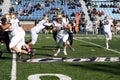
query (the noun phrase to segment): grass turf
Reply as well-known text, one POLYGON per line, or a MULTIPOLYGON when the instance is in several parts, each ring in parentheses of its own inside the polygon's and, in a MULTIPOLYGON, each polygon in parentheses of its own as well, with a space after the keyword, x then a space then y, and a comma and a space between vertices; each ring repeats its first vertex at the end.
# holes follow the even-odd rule
MULTIPOLYGON (((76 62, 70 63, 66 62, 62 62, 44 63, 31 63, 17 62, 17 80, 27 80, 28 76, 34 74, 45 74, 43 73, 63 74, 68 76, 72 78, 72 80, 118 80, 120 77, 120 72, 119 68, 120 64, 119 62, 108 62, 110 63, 104 62, 82 62, 80 63, 76 62)), ((102 46, 104 47, 104 36, 102 35, 84 35, 78 34, 80 35, 74 35, 75 40, 74 41, 73 48, 74 46, 75 50, 74 52, 69 49, 67 49, 68 55, 68 57, 74 58, 87 57, 107 56, 115 56, 119 57, 120 55, 119 53, 116 53, 112 51, 107 50, 101 47, 88 43, 87 42, 91 42, 102 46), (83 41, 87 41, 85 42, 83 41)), ((32 48, 35 53, 35 55, 33 58, 52 57, 54 57, 53 56, 55 52, 55 42, 53 39, 51 34, 46 34, 48 35, 42 34, 40 34, 37 42, 32 48)), ((0 80, 10 80, 11 66, 12 65, 11 62, 12 58, 11 54, 6 54, 6 52, 0 60, 1 67, 0 68, 0 72, 5 72, 2 74, 0 74, 0 80), (8 57, 6 58, 3 57, 8 57)), ((114 35, 112 40, 110 42, 110 48, 114 50, 120 51, 119 42, 119 35, 114 35)), ((40 78, 42 80, 59 80, 57 77, 53 76, 45 76, 40 78)), ((61 51, 58 57, 64 57, 62 50, 63 48, 61 43, 61 51)), ((30 39, 29 38, 29 34, 27 37, 26 35, 26 40, 30 39)), ((27 54, 22 57, 27 58, 28 58, 27 54)))

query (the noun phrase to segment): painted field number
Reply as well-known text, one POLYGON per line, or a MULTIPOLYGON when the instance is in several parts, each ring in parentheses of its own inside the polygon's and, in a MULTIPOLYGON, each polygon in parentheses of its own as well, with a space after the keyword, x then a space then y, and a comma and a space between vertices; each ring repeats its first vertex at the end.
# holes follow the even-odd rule
POLYGON ((55 76, 59 78, 59 80, 72 80, 71 77, 61 74, 49 74, 45 73, 47 74, 38 74, 30 75, 28 78, 28 80, 41 80, 40 77, 45 76, 55 76))

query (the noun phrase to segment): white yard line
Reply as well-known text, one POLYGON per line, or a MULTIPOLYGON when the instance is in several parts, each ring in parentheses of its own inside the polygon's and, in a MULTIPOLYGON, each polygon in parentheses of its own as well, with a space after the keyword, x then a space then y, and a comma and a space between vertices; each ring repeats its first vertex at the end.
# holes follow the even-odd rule
POLYGON ((16 80, 16 55, 17 54, 13 53, 13 58, 12 63, 11 76, 11 80, 16 80))
POLYGON ((78 39, 76 38, 74 38, 74 40, 81 41, 82 42, 91 44, 105 49, 113 52, 120 54, 120 52, 112 49, 106 49, 107 48, 100 45, 87 41, 78 39))

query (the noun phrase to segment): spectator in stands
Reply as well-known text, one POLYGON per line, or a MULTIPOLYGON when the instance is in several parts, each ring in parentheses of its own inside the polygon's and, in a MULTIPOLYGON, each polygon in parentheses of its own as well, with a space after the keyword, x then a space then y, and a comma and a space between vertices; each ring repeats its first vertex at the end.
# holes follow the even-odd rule
POLYGON ((85 13, 83 11, 81 14, 81 20, 84 21, 85 19, 85 13))
POLYGON ((45 1, 45 6, 48 7, 50 6, 50 1, 48 0, 45 1))
POLYGON ((80 2, 76 4, 78 5, 76 6, 81 7, 81 3, 80 2))
POLYGON ((87 4, 86 5, 88 9, 90 9, 92 5, 92 3, 90 2, 86 2, 87 4))
POLYGON ((41 8, 41 4, 39 2, 36 6, 36 10, 40 10, 41 8))
POLYGON ((16 12, 16 14, 20 15, 21 13, 22 15, 22 10, 23 9, 19 8, 18 9, 16 12))
POLYGON ((65 0, 62 0, 61 3, 61 5, 65 5, 65 0))
POLYGON ((41 10, 44 10, 44 3, 42 1, 41 6, 41 10))
POLYGON ((116 13, 120 13, 120 10, 118 8, 116 12, 116 13))
POLYGON ((14 13, 14 7, 12 5, 9 9, 9 11, 10 15, 12 13, 14 13))
POLYGON ((75 17, 75 13, 73 11, 71 15, 70 14, 71 17, 75 17))
POLYGON ((113 9, 112 13, 116 13, 116 11, 117 10, 113 9))
POLYGON ((18 0, 18 5, 21 5, 22 0, 18 0))

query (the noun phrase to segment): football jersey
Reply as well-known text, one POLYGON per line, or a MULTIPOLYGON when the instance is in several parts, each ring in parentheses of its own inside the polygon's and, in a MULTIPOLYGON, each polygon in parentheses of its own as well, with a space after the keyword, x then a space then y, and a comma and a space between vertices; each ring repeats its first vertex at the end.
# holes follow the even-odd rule
POLYGON ((12 36, 13 36, 23 31, 24 30, 20 27, 19 26, 18 22, 19 24, 19 20, 17 19, 11 19, 10 21, 11 25, 8 30, 10 31, 12 36))
POLYGON ((103 27, 104 31, 111 31, 111 26, 112 20, 103 20, 102 24, 103 22, 103 27))
POLYGON ((57 31, 57 36, 62 37, 65 35, 68 35, 68 32, 66 30, 62 30, 62 29, 64 26, 63 22, 62 24, 61 24, 55 21, 54 22, 55 27, 56 25, 56 29, 58 32, 57 31))

